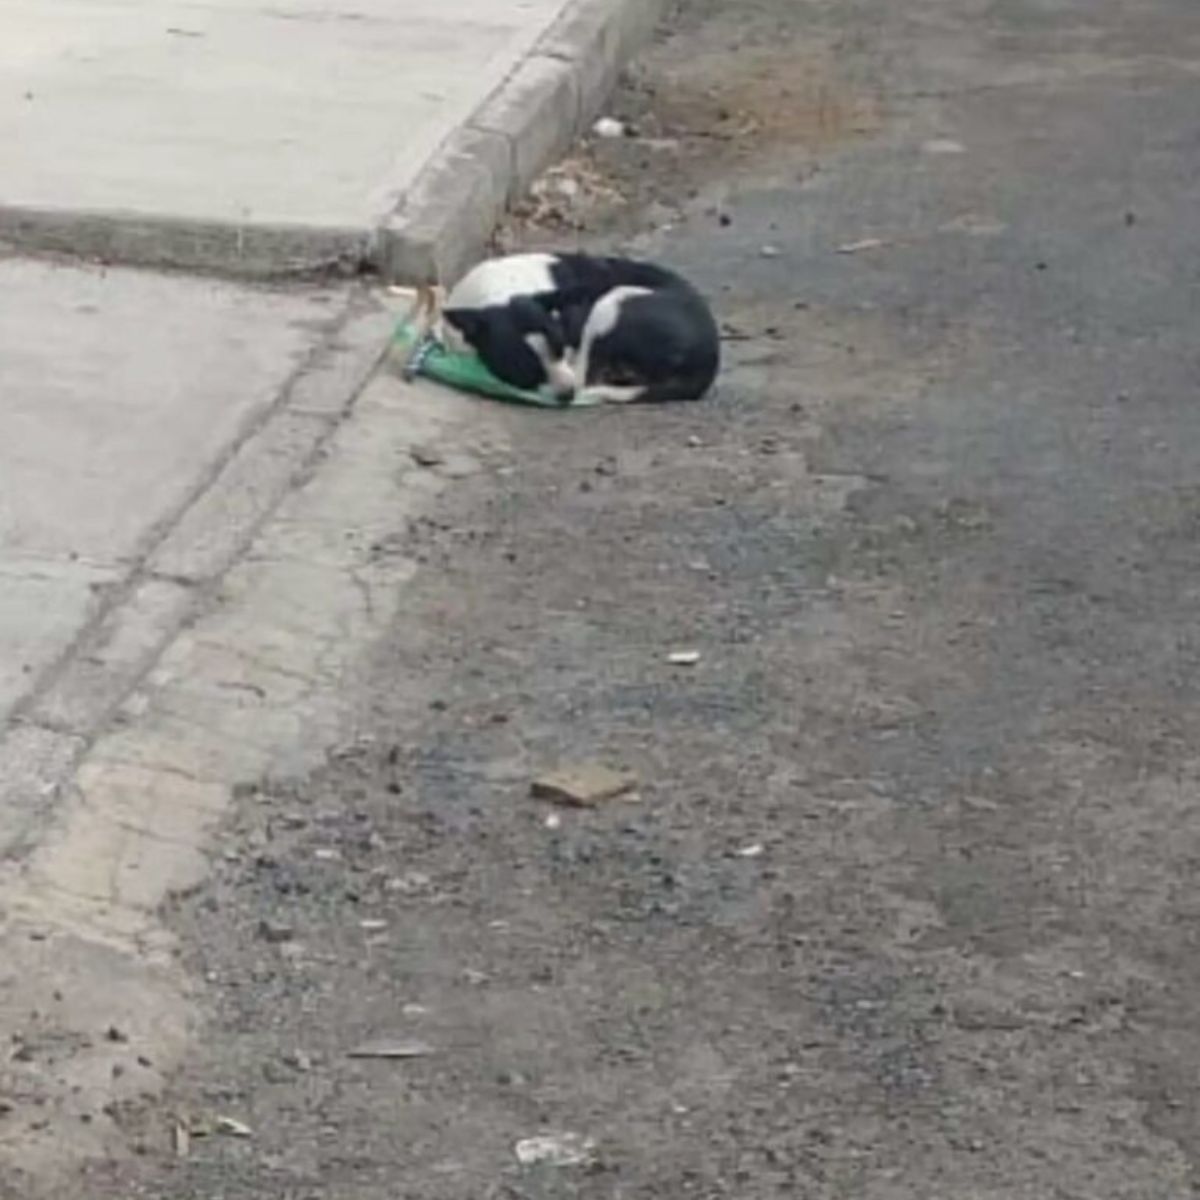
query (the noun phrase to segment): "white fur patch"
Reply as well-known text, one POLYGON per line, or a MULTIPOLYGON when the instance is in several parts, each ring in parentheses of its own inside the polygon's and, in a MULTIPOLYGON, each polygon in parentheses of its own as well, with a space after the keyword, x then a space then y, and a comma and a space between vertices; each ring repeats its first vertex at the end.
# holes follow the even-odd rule
POLYGON ((558 361, 550 365, 548 372, 548 377, 552 390, 558 395, 574 395, 577 389, 577 379, 574 371, 566 362, 558 361))
POLYGON ((622 386, 601 384, 585 388, 578 394, 577 399, 583 403, 626 404, 638 401, 646 394, 647 388, 639 385, 622 386))
POLYGON ((557 359, 552 356, 547 338, 543 334, 535 333, 524 336, 524 340, 540 361, 552 388, 558 394, 573 394, 576 388, 576 378, 570 364, 562 359, 557 359))
POLYGON ((613 289, 603 295, 590 310, 581 337, 577 377, 582 385, 587 385, 592 346, 599 339, 611 333, 619 321, 621 310, 626 301, 635 297, 653 294, 650 289, 642 287, 622 286, 613 289))
POLYGON ((484 260, 471 269, 452 289, 446 302, 447 308, 475 310, 505 305, 515 297, 551 292, 555 289, 550 267, 559 260, 553 254, 531 253, 484 260))

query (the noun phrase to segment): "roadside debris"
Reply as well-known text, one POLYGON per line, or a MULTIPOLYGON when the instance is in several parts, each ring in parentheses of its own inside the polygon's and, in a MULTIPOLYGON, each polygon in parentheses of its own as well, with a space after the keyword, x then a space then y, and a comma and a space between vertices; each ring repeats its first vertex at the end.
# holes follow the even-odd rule
POLYGON ((966 148, 960 142, 947 138, 935 138, 925 142, 921 148, 924 153, 932 155, 959 155, 965 153, 966 148))
POLYGON ((518 220, 550 228, 582 230, 587 227, 589 215, 594 211, 623 202, 624 196, 611 182, 607 174, 585 156, 573 156, 550 168, 531 185, 528 196, 515 205, 513 214, 518 220))
POLYGON ((611 117, 602 117, 593 124, 593 133, 598 137, 606 139, 617 139, 627 135, 627 126, 621 121, 611 117))
POLYGON ((260 938, 272 944, 282 944, 293 940, 295 933, 294 928, 290 925, 265 918, 259 921, 258 931, 260 938))
POLYGON ((426 444, 424 445, 415 445, 410 448, 410 456, 414 463, 425 468, 435 467, 444 463, 445 458, 442 452, 433 446, 426 444))
POLYGON ((427 1057, 434 1052, 433 1046, 423 1041, 408 1039, 390 1039, 384 1038, 362 1044, 349 1051, 347 1056, 354 1059, 405 1060, 427 1057))
POLYGON ((283 1054, 282 1060, 285 1065, 299 1072, 305 1073, 313 1069, 312 1057, 302 1050, 297 1050, 283 1054))
POLYGON ((878 238, 869 238, 858 241, 839 245, 836 250, 840 254, 854 254, 866 251, 883 248, 890 244, 886 240, 878 238))
POLYGON ((721 326, 721 342, 753 342, 757 336, 756 334, 749 334, 730 322, 724 322, 721 326))
POLYGON ((518 1160, 523 1166, 544 1165, 560 1168, 589 1165, 593 1160, 595 1148, 594 1140, 575 1133, 539 1135, 516 1142, 515 1151, 518 1160))
POLYGON ((628 793, 636 786, 636 777, 630 772, 617 770, 598 764, 592 763, 564 767, 540 776, 532 782, 531 791, 533 797, 572 807, 589 807, 628 793))
POLYGON ((206 1116, 202 1115, 182 1116, 176 1115, 173 1120, 172 1140, 176 1157, 185 1158, 189 1156, 193 1139, 207 1138, 219 1135, 244 1139, 253 1137, 253 1131, 247 1124, 235 1118, 223 1115, 206 1116))

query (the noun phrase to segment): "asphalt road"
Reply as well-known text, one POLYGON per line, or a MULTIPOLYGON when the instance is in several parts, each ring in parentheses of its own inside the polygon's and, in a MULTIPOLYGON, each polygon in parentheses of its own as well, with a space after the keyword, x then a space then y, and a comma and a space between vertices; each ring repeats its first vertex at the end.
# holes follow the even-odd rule
POLYGON ((591 245, 632 245, 685 271, 714 296, 730 337, 720 396, 700 405, 554 416, 480 407, 502 438, 438 520, 407 529, 394 547, 423 561, 407 615, 383 648, 362 706, 365 740, 316 777, 258 792, 226 844, 248 848, 173 916, 214 1018, 211 1054, 176 1081, 174 1107, 237 1115, 256 1136, 202 1140, 175 1162, 159 1108, 128 1117, 142 1159, 92 1177, 87 1195, 226 1198, 715 1197, 886 1200, 1175 1200, 1200 1185, 1200 1031, 1196 901, 1200 476, 1196 319, 1200 228, 1200 12, 1191 0, 846 0, 712 0, 688 6, 617 102, 639 136, 588 151, 584 183, 507 239, 561 244, 578 218, 591 245), (600 759, 637 770, 641 799, 558 813, 528 796, 529 779, 547 764, 600 759), (595 1140, 591 1166, 524 1166, 517 1141, 564 1130, 595 1140), (405 1063, 348 1060, 347 1048, 381 1034, 424 1041, 430 1053, 405 1063), (700 652, 690 669, 665 661, 676 650, 700 652), (599 182, 625 196, 588 206, 599 182))

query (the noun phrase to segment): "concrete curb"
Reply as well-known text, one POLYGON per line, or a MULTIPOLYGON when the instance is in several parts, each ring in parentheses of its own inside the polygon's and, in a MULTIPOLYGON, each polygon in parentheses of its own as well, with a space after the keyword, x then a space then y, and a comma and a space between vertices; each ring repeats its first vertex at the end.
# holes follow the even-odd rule
POLYGON ((667 0, 574 0, 528 55, 417 180, 400 205, 383 223, 376 265, 388 278, 450 282, 481 256, 504 209, 585 130, 611 92, 625 63, 651 36, 667 5, 667 0))
POLYGON ((69 212, 14 207, 0 208, 0 250, 60 253, 126 265, 190 270, 247 278, 266 278, 323 273, 355 274, 366 267, 394 280, 450 282, 481 255, 507 205, 584 130, 613 88, 622 67, 651 35, 669 0, 574 0, 504 81, 445 144, 405 192, 398 207, 363 228, 226 224, 111 212, 69 212))

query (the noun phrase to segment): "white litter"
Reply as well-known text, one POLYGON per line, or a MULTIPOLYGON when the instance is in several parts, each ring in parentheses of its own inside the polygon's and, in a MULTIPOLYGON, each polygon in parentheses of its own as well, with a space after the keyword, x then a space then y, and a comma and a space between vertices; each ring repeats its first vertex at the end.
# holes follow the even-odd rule
POLYGON ((626 127, 623 122, 611 117, 602 117, 593 124, 593 133, 599 137, 609 139, 620 138, 626 136, 626 127))
POLYGON ((522 1165, 529 1166, 541 1164, 560 1168, 586 1165, 592 1161, 595 1145, 594 1140, 574 1133, 563 1133, 534 1136, 517 1142, 515 1148, 516 1157, 522 1165))

